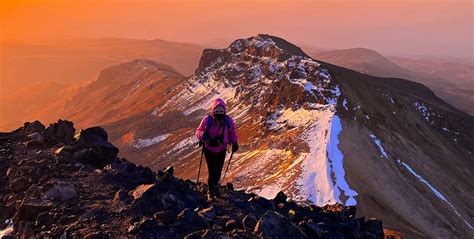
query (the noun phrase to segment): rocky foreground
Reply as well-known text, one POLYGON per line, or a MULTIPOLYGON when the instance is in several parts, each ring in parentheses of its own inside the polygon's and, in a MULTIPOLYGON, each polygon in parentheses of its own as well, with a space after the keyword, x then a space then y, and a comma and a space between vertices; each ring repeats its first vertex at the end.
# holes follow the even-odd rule
POLYGON ((211 203, 206 201, 206 185, 200 184, 201 191, 196 191, 196 184, 192 181, 175 178, 171 167, 162 171, 154 172, 149 168, 137 165, 117 156, 119 150, 108 142, 108 135, 102 128, 96 127, 83 130, 76 134, 72 122, 61 120, 47 128, 39 122, 27 123, 22 127, 10 133, 0 133, 0 237, 9 238, 45 238, 107 238, 111 237, 162 238, 323 238, 383 238, 383 229, 381 221, 356 217, 356 208, 337 204, 320 207, 313 205, 299 205, 289 200, 282 192, 270 200, 239 190, 234 190, 231 184, 221 187, 221 198, 211 203))

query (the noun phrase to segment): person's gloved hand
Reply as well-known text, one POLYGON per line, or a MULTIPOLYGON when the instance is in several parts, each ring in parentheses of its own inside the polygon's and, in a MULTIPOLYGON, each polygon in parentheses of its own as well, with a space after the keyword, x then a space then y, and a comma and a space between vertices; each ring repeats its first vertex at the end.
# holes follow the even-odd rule
POLYGON ((239 147, 240 146, 236 143, 233 143, 232 146, 232 152, 234 152, 238 151, 239 147))

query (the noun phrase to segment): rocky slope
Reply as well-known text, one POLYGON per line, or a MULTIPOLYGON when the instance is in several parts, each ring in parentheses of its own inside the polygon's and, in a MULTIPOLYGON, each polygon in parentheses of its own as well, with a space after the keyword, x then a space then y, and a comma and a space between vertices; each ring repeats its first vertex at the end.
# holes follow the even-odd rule
POLYGON ((469 193, 474 186, 468 179, 473 177, 474 125, 473 117, 452 107, 434 95, 432 91, 420 84, 400 79, 374 77, 312 59, 296 46, 280 38, 267 35, 236 40, 226 49, 204 49, 199 66, 194 75, 169 91, 166 97, 149 110, 106 125, 112 141, 122 149, 122 155, 138 163, 157 169, 172 165, 180 177, 193 179, 197 173, 199 152, 190 142, 196 126, 206 113, 209 100, 221 96, 229 105, 229 114, 236 118, 241 149, 234 157, 228 179, 238 188, 247 190, 271 199, 280 191, 284 191, 291 199, 304 203, 314 203, 321 206, 327 203, 339 203, 359 206, 358 214, 383 219, 386 226, 412 238, 435 237, 450 238, 469 237, 474 233, 472 220, 473 196, 469 193))
POLYGON ((162 171, 153 171, 149 168, 137 165, 117 156, 118 149, 108 142, 108 135, 102 128, 96 127, 82 130, 76 134, 72 122, 60 120, 56 123, 46 127, 39 122, 27 123, 22 127, 10 133, 0 133, 0 237, 5 238, 114 238, 118 237, 137 238, 318 238, 383 238, 382 222, 377 220, 367 220, 363 217, 356 218, 356 207, 335 204, 319 207, 313 204, 304 206, 287 199, 285 194, 279 193, 271 201, 253 194, 248 194, 241 190, 234 190, 232 184, 221 187, 222 197, 211 203, 205 200, 206 185, 200 184, 199 191, 194 190, 197 185, 191 181, 174 178, 172 166, 162 171))
POLYGON ((76 122, 77 120, 79 126, 83 126, 109 123, 141 113, 150 111, 157 104, 167 99, 169 91, 182 83, 186 78, 170 66, 150 60, 140 59, 107 68, 101 72, 97 80, 82 88, 69 100, 65 104, 62 115, 76 122))

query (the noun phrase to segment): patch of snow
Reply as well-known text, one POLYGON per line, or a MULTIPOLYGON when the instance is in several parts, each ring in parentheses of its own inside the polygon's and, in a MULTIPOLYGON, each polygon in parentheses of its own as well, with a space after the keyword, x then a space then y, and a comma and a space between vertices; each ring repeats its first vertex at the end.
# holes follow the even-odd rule
POLYGON ((343 107, 347 110, 348 110, 347 103, 347 99, 344 99, 343 102, 343 107))
POLYGON ((431 111, 430 113, 430 108, 425 104, 421 102, 415 102, 414 105, 417 110, 421 113, 424 119, 428 124, 432 125, 434 122, 435 121, 430 119, 430 115, 432 115, 431 111))
POLYGON ((458 135, 461 133, 454 131, 448 129, 444 127, 442 129, 447 132, 452 133, 458 135))
POLYGON ((330 75, 326 70, 323 70, 319 71, 318 75, 319 73, 319 77, 320 76, 326 79, 330 79, 330 75))
POLYGON ((374 142, 378 147, 381 153, 381 157, 389 158, 388 157, 388 156, 384 149, 380 140, 372 133, 370 136, 372 138, 374 142))
POLYGON ((161 135, 151 138, 140 139, 132 141, 131 146, 135 148, 139 149, 151 146, 159 143, 164 140, 171 135, 169 134, 163 134, 165 135, 161 135))
POLYGON ((304 86, 305 91, 311 91, 314 87, 312 83, 310 82, 306 82, 304 86))
POLYGON ((446 203, 454 212, 457 216, 464 220, 465 223, 469 228, 474 229, 472 225, 464 219, 451 202, 448 201, 445 196, 434 187, 427 181, 414 171, 409 165, 402 161, 398 159, 397 162, 402 165, 414 176, 421 182, 425 184, 435 195, 437 197, 446 203))
POLYGON ((335 197, 340 199, 341 190, 344 191, 345 197, 349 197, 345 203, 345 205, 349 206, 353 206, 357 204, 357 203, 354 197, 358 195, 357 192, 351 189, 345 179, 345 173, 343 165, 343 156, 342 152, 338 149, 339 142, 338 135, 342 130, 342 126, 339 117, 335 114, 331 120, 330 137, 327 147, 327 151, 328 159, 331 165, 331 169, 334 174, 335 178, 335 187, 339 190, 335 190, 335 197))
POLYGON ((310 152, 306 155, 301 156, 306 158, 303 161, 303 171, 300 178, 297 183, 301 192, 301 199, 309 198, 314 203, 320 206, 325 204, 338 202, 347 205, 357 205, 354 197, 358 194, 349 187, 345 179, 345 174, 343 164, 343 155, 338 147, 339 143, 338 136, 342 129, 339 117, 331 110, 327 109, 318 115, 315 122, 305 132, 303 137, 310 147, 310 152), (348 198, 346 202, 341 202, 341 190, 344 191, 345 197, 348 198), (332 177, 334 175, 334 182, 332 177))
POLYGON ((193 138, 191 137, 187 138, 186 138, 174 145, 172 149, 167 152, 167 154, 169 154, 173 155, 178 154, 190 147, 193 146, 193 138))

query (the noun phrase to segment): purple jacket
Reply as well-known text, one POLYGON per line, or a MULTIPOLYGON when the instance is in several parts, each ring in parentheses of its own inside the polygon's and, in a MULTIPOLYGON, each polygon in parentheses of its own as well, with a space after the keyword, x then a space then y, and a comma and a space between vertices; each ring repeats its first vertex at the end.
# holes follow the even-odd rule
MULTIPOLYGON (((224 127, 224 135, 223 144, 217 147, 212 147, 207 144, 203 144, 205 148, 214 153, 220 152, 226 149, 227 145, 231 143, 237 143, 237 134, 233 118, 229 116, 230 128, 225 127, 225 121, 220 122, 214 119, 214 109, 219 105, 223 106, 226 112, 227 111, 225 102, 222 99, 218 98, 211 103, 210 110, 210 116, 213 120, 212 126, 209 131, 209 136, 213 138, 221 135, 222 127, 224 127)), ((195 133, 196 137, 200 140, 202 140, 203 135, 208 123, 208 114, 201 121, 201 122, 195 133)))

